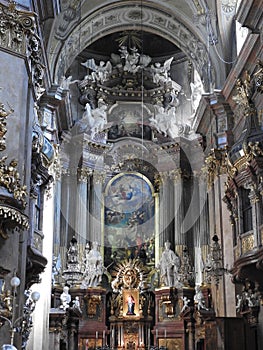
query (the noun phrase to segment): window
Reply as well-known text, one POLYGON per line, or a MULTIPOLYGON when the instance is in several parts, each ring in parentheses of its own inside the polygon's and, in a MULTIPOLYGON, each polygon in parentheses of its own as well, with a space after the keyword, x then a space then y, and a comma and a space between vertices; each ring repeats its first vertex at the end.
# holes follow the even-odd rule
POLYGON ((250 190, 242 188, 241 191, 241 198, 242 208, 243 226, 243 233, 250 231, 253 229, 252 222, 252 207, 250 202, 249 195, 250 190))

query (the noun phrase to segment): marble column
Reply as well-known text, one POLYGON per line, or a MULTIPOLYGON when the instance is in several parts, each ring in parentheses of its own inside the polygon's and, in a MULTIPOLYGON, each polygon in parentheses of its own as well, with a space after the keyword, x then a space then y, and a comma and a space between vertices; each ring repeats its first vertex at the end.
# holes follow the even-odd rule
MULTIPOLYGON (((220 204, 221 218, 222 216, 220 242, 222 250, 222 259, 223 267, 233 266, 234 262, 234 257, 233 253, 234 249, 234 243, 233 228, 228 209, 227 204, 224 200, 225 193, 224 191, 225 187, 224 187, 227 180, 227 176, 228 175, 224 174, 219 175, 220 181, 220 199, 219 197, 220 204)), ((235 287, 232 282, 230 274, 223 274, 224 294, 224 302, 221 303, 225 305, 225 312, 224 316, 229 317, 236 317, 236 304, 235 287)))
POLYGON ((80 253, 81 255, 85 247, 86 242, 87 228, 87 188, 88 170, 85 168, 79 168, 77 174, 77 187, 76 198, 75 227, 76 237, 78 242, 80 253))
POLYGON ((174 202, 174 240, 175 246, 181 245, 185 245, 184 234, 182 231, 182 224, 184 219, 183 216, 183 182, 181 169, 177 169, 171 174, 173 182, 174 202))
POLYGON ((160 194, 160 246, 163 247, 165 241, 169 240, 168 233, 168 227, 169 221, 168 223, 169 213, 168 207, 169 205, 169 177, 167 172, 165 172, 161 174, 161 176, 162 182, 160 194))
POLYGON ((50 285, 52 270, 52 249, 50 249, 53 243, 54 221, 50 219, 53 217, 54 209, 54 187, 52 186, 48 193, 45 193, 43 205, 43 233, 45 238, 43 241, 43 255, 47 258, 48 262, 43 273, 41 275, 41 283, 34 284, 31 288, 32 291, 36 291, 40 293, 40 300, 36 304, 35 309, 32 315, 32 321, 34 326, 32 329, 29 341, 27 347, 27 349, 31 350, 39 348, 39 349, 46 350, 50 349, 48 340, 50 336, 49 331, 49 312, 51 305, 51 283, 50 285))
POLYGON ((262 246, 261 245, 262 240, 261 233, 261 225, 262 207, 261 196, 257 188, 255 183, 252 183, 250 187, 250 192, 249 197, 252 208, 252 223, 253 229, 254 243, 254 247, 262 246))
POLYGON ((155 193, 155 220, 154 224, 155 228, 155 265, 156 267, 159 262, 160 258, 160 248, 159 250, 160 244, 160 206, 159 193, 155 193))
POLYGON ((60 253, 60 248, 61 242, 60 242, 61 222, 60 218, 61 216, 61 202, 62 204, 61 197, 62 193, 61 188, 61 177, 60 177, 56 179, 54 193, 54 204, 55 202, 54 209, 54 235, 53 254, 56 258, 60 253))
POLYGON ((102 241, 102 225, 104 221, 103 214, 103 206, 104 204, 102 190, 102 185, 105 178, 105 174, 96 172, 93 175, 92 197, 91 200, 91 218, 90 216, 91 224, 91 234, 90 232, 91 241, 97 241, 100 246, 103 242, 102 241))

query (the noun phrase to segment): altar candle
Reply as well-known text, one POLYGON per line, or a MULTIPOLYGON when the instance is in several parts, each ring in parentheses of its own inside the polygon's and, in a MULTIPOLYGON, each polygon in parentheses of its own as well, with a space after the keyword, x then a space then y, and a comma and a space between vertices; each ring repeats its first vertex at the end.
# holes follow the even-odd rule
POLYGON ((96 339, 98 339, 98 331, 96 331, 96 339))
POLYGON ((105 337, 105 330, 103 330, 103 340, 105 337))
POLYGON ((148 348, 150 345, 150 328, 148 328, 148 348))
POLYGON ((158 337, 158 329, 156 329, 156 340, 158 337))
POLYGON ((166 330, 165 328, 165 339, 167 335, 166 330))

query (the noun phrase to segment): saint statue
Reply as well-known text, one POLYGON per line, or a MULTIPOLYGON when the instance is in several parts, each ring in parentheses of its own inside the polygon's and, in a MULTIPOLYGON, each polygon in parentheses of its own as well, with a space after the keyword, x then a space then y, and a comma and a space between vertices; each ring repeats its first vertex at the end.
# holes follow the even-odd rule
POLYGON ((71 295, 69 293, 69 287, 67 286, 66 285, 63 289, 63 293, 60 295, 60 299, 61 303, 60 308, 64 310, 65 312, 69 307, 69 305, 71 301, 71 295))
POLYGON ((181 265, 179 256, 174 252, 170 249, 171 243, 167 241, 166 243, 165 241, 165 249, 162 254, 159 264, 156 266, 161 269, 160 270, 162 284, 167 287, 171 287, 175 286, 177 279, 178 271, 181 265))
POLYGON ((90 287, 96 287, 101 283, 102 277, 104 270, 102 258, 101 254, 98 249, 98 244, 97 242, 93 242, 91 251, 87 251, 85 265, 86 263, 85 270, 85 278, 82 284, 83 288, 90 287))

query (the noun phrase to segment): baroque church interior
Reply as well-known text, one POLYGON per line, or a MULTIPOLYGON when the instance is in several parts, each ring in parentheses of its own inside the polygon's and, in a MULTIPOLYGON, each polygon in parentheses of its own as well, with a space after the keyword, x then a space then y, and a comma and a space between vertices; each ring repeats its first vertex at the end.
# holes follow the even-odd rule
POLYGON ((263 348, 263 210, 263 69, 263 0, 118 0, 1 0, 0 5, 0 253, 0 345, 3 350, 100 350, 258 350, 263 348))

